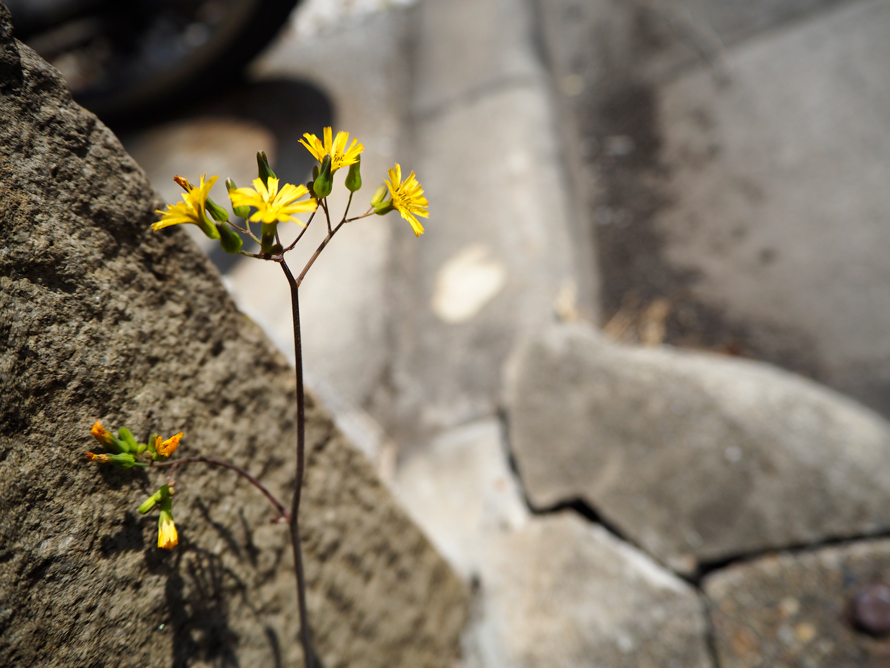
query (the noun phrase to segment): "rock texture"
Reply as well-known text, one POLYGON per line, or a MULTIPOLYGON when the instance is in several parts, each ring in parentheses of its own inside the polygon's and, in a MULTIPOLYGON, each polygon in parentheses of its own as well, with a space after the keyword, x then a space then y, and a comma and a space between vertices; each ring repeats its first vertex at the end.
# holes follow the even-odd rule
MULTIPOLYGON (((880 540, 818 550, 795 555, 782 554, 732 566, 707 578, 703 585, 710 602, 716 650, 721 668, 746 668, 784 666, 847 668, 876 668, 890 665, 890 638, 873 637, 858 630, 854 623, 853 602, 862 591, 887 582, 890 571, 890 540, 880 540)), ((886 621, 890 605, 884 605, 880 613, 886 621)))
MULTIPOLYGON (((71 101, 57 72, 11 38, 7 11, 0 5, 0 320, 0 560, 0 666, 291 666, 300 664, 292 567, 285 527, 268 523, 272 509, 254 489, 226 472, 193 466, 179 471, 175 510, 181 545, 171 552, 156 549, 156 515, 140 516, 135 508, 165 477, 156 471, 116 471, 86 463, 82 452, 95 448, 88 429, 98 417, 111 428, 127 425, 136 433, 186 431, 181 454, 208 454, 232 460, 258 475, 273 491, 285 496, 291 485, 294 429, 292 371, 252 322, 236 311, 213 269, 180 230, 150 231, 156 200, 141 171, 102 124, 71 101)), ((366 462, 338 434, 324 410, 310 400, 308 434, 310 450, 303 520, 312 629, 324 666, 449 666, 454 661, 467 603, 467 590, 375 479, 366 462)))
POLYGON ((510 442, 529 498, 539 508, 581 497, 635 543, 679 571, 693 571, 698 561, 716 561, 765 549, 810 544, 830 538, 866 534, 890 528, 890 429, 883 419, 843 397, 796 376, 759 363, 673 349, 637 349, 611 344, 587 325, 555 326, 520 350, 511 362, 508 384, 510 442))

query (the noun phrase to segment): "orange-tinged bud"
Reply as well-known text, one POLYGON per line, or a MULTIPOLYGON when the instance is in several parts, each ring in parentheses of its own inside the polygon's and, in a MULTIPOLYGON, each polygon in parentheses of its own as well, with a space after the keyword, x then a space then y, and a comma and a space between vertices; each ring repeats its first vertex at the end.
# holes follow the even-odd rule
POLYGON ((87 460, 99 463, 111 463, 111 457, 106 454, 97 454, 90 452, 86 452, 85 456, 87 460))
POLYGON ((102 426, 100 421, 96 421, 91 429, 91 433, 96 440, 107 447, 113 443, 114 439, 111 433, 109 432, 102 426))
POLYGON ((174 181, 187 192, 193 191, 193 187, 187 179, 183 177, 177 176, 174 176, 174 181))
POLYGON ((160 436, 157 437, 155 443, 155 448, 158 454, 165 457, 170 456, 177 448, 181 439, 185 434, 181 432, 162 442, 160 436))

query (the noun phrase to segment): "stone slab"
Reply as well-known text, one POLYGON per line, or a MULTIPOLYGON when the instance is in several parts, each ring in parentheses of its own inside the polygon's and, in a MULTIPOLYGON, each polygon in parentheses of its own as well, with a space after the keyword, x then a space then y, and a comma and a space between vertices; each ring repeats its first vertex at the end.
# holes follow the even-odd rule
POLYGON ((587 324, 555 325, 526 343, 511 360, 506 384, 510 441, 525 492, 535 507, 543 508, 580 498, 637 545, 680 572, 694 572, 698 561, 714 562, 766 550, 885 531, 890 525, 890 426, 875 413, 815 383, 764 364, 716 355, 663 348, 645 349, 613 344, 587 324))

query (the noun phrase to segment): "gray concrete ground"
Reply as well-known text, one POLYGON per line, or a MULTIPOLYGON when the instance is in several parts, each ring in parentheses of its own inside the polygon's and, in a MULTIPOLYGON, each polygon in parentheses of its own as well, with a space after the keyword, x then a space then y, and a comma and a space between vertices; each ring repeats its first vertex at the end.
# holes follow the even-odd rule
MULTIPOLYGON (((588 320, 620 340, 651 345, 670 343, 751 356, 803 372, 888 414, 887 277, 888 158, 887 3, 870 0, 651 1, 637 0, 424 0, 407 9, 295 24, 255 64, 237 102, 224 95, 169 125, 129 137, 126 143, 160 189, 173 173, 222 172, 249 181, 253 149, 268 149, 280 174, 295 182, 305 179, 312 162, 295 139, 328 123, 356 134, 366 146, 360 202, 366 202, 383 172, 395 162, 417 172, 432 205, 426 234, 418 240, 396 215, 362 221, 338 236, 310 274, 303 292, 304 346, 310 381, 436 545, 479 590, 478 617, 467 635, 466 667, 715 665, 705 637, 716 632, 699 602, 703 595, 647 555, 574 515, 598 521, 600 510, 563 495, 552 508, 531 508, 509 457, 511 424, 503 424, 504 364, 515 345, 556 320, 588 320), (609 586, 619 576, 629 599, 609 586)), ((262 325, 286 352, 291 348, 287 290, 276 268, 241 260, 219 266, 241 309, 262 325)), ((665 385, 651 374, 640 382, 641 404, 668 406, 665 385)), ((574 466, 540 436, 530 445, 553 470, 574 466)), ((782 435, 756 442, 765 480, 783 482, 767 464, 782 435)), ((613 419, 635 420, 633 406, 616 395, 613 419)), ((543 404, 558 405, 569 385, 550 388, 543 404)), ((694 563, 672 568, 698 586, 694 563)), ((726 443, 705 441, 701 444, 728 458, 726 443)), ((812 504, 831 512, 835 499, 827 495, 812 504)), ((715 417, 732 429, 734 417, 726 410, 715 417)), ((567 378, 580 371, 565 361, 567 378)), ((689 357, 707 368, 710 357, 689 357)))

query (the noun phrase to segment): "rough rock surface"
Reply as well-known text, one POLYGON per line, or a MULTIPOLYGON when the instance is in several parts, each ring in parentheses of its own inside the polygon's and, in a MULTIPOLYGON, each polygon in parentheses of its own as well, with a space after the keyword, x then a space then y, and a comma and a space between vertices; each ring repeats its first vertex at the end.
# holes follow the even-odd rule
POLYGON ((647 551, 679 571, 693 571, 698 561, 715 561, 767 549, 810 544, 830 538, 867 534, 890 528, 890 429, 883 419, 851 401, 802 378, 759 363, 708 354, 668 349, 636 349, 612 344, 587 325, 555 326, 520 350, 511 361, 508 384, 510 442, 529 498, 539 508, 582 497, 606 520, 647 551))
MULTIPOLYGON (((291 666, 300 664, 293 574, 286 527, 267 523, 273 511, 253 488, 227 472, 194 466, 179 471, 175 510, 181 545, 171 552, 156 549, 156 515, 140 516, 135 507, 165 478, 161 473, 102 469, 83 460, 83 451, 97 448, 88 431, 98 417, 109 427, 129 426, 137 434, 187 432, 180 453, 214 455, 243 465, 284 497, 293 478, 294 395, 292 370, 251 321, 236 311, 213 269, 180 230, 150 231, 156 200, 141 171, 102 124, 71 101, 57 72, 11 38, 7 11, 0 5, 0 342, 0 564, 0 666, 291 666)), ((325 411, 310 400, 308 434, 310 450, 303 514, 311 622, 323 666, 449 666, 454 660, 467 605, 467 590, 376 480, 364 459, 339 436, 325 411)))
MULTIPOLYGON (((705 579, 704 588, 709 599, 717 654, 721 668, 746 668, 784 666, 847 668, 876 668, 890 665, 890 639, 871 636, 855 629, 852 612, 854 598, 865 588, 887 583, 890 570, 890 540, 880 540, 826 548, 800 554, 782 554, 735 565, 705 579)), ((888 605, 884 604, 882 613, 886 624, 888 605)))

